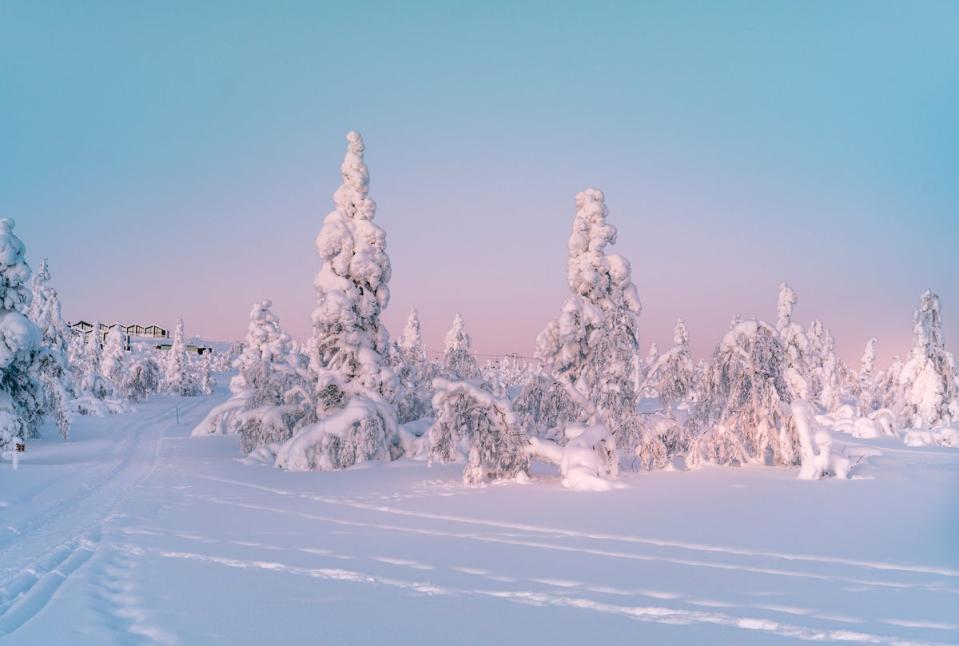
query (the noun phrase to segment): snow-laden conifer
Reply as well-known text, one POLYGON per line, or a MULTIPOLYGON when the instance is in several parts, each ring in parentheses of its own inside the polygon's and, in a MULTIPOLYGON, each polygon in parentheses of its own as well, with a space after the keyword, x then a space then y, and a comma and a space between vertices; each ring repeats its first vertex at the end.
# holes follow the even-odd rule
POLYGON ((390 262, 386 252, 386 233, 374 222, 375 204, 369 196, 369 174, 364 159, 364 141, 357 132, 347 134, 347 150, 341 169, 343 183, 334 194, 335 209, 327 215, 315 242, 322 264, 314 282, 317 292, 317 302, 313 314, 313 334, 308 345, 312 392, 300 387, 298 400, 301 410, 297 433, 280 448, 276 461, 278 467, 295 469, 329 469, 350 466, 354 461, 390 459, 398 442, 396 412, 389 402, 395 392, 395 376, 387 361, 389 337, 380 317, 389 302, 390 262))
POLYGON ((74 392, 73 375, 69 368, 69 341, 71 333, 62 317, 59 299, 56 290, 49 285, 50 275, 47 260, 43 259, 30 282, 32 300, 26 314, 39 329, 41 334, 41 352, 35 364, 36 377, 41 389, 41 399, 45 415, 54 419, 62 437, 67 438, 71 421, 70 402, 74 392))
POLYGON ((104 400, 113 394, 112 386, 104 376, 102 370, 102 350, 101 346, 102 332, 101 324, 98 322, 93 325, 93 330, 84 337, 83 349, 80 361, 82 373, 80 384, 80 395, 88 396, 98 400, 104 400))
POLYGON ((956 382, 956 369, 953 355, 946 350, 942 332, 942 324, 939 296, 928 289, 921 295, 919 308, 914 315, 913 348, 898 377, 901 393, 901 414, 906 425, 917 429, 947 426, 954 420, 959 420, 959 393, 956 382))
POLYGON ((767 464, 795 465, 799 463, 800 455, 795 426, 791 422, 788 407, 791 397, 783 376, 785 362, 783 348, 776 330, 766 323, 756 320, 746 320, 738 323, 726 334, 715 353, 699 389, 700 398, 694 413, 694 422, 700 434, 694 438, 686 462, 692 467, 704 462, 736 465, 752 462, 767 464))
POLYGON ((875 373, 876 352, 877 338, 871 338, 867 343, 860 361, 860 366, 858 374, 858 395, 860 415, 867 416, 879 407, 876 394, 875 373))
POLYGON ((458 312, 454 317, 452 325, 445 338, 443 363, 444 373, 448 379, 455 381, 464 380, 475 380, 481 375, 476 360, 473 355, 471 338, 466 330, 464 320, 458 312))
POLYGON ((241 350, 232 365, 238 371, 229 384, 231 396, 227 401, 214 407, 193 431, 192 435, 239 433, 241 440, 241 447, 246 453, 288 439, 292 433, 292 427, 298 415, 296 407, 287 403, 286 396, 295 386, 298 392, 308 387, 307 379, 301 377, 294 363, 294 355, 298 355, 291 337, 283 330, 277 317, 271 310, 272 301, 264 300, 254 304, 250 312, 247 333, 241 350))
POLYGON ((568 282, 570 293, 559 318, 548 324, 537 340, 537 356, 542 362, 546 373, 563 385, 582 412, 580 421, 605 425, 617 441, 631 449, 631 438, 622 437, 634 412, 634 360, 638 345, 638 317, 641 307, 636 288, 632 281, 629 261, 617 254, 607 254, 607 247, 616 242, 616 228, 607 222, 608 213, 603 192, 590 187, 576 196, 576 213, 568 246, 568 282))
POLYGON ((197 396, 200 392, 195 373, 190 363, 186 348, 184 337, 184 324, 182 318, 177 322, 170 348, 166 352, 163 377, 164 389, 169 393, 181 396, 197 396))
POLYGON ((398 420, 401 424, 420 419, 431 413, 431 382, 434 370, 428 359, 422 340, 421 329, 417 311, 413 308, 408 317, 403 330, 395 345, 392 355, 394 371, 397 381, 395 400, 398 420))
POLYGON ((28 283, 31 273, 25 258, 25 245, 14 233, 15 224, 13 219, 0 219, 0 451, 10 450, 15 443, 36 435, 43 412, 42 392, 36 377, 42 337, 39 328, 26 316, 25 311, 32 301, 28 283))
POLYGON ((807 399, 810 395, 810 381, 812 380, 810 362, 810 342, 803 327, 793 321, 793 309, 798 302, 798 298, 795 292, 786 282, 779 284, 779 292, 777 306, 777 323, 776 327, 784 352, 785 365, 784 370, 784 376, 792 398, 807 399))
POLYGON ((117 324, 108 330, 102 351, 101 362, 100 361, 102 375, 110 384, 114 396, 119 399, 128 399, 127 385, 128 385, 127 337, 121 326, 117 324))
POLYGON ((673 339, 674 345, 659 357, 652 371, 652 376, 656 391, 663 402, 667 405, 683 400, 691 390, 694 369, 690 352, 687 329, 684 321, 680 318, 675 325, 673 339))

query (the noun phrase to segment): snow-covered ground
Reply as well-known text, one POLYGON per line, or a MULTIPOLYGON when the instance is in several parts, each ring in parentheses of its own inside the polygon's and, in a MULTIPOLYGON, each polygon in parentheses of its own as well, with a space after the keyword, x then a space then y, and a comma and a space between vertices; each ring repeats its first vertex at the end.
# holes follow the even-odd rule
POLYGON ((461 483, 462 465, 432 466, 407 460, 323 473, 293 473, 243 461, 236 437, 189 438, 189 431, 226 392, 210 398, 157 397, 118 417, 77 419, 68 443, 46 428, 46 439, 31 443, 18 471, 0 462, 0 642, 22 644, 178 643, 188 644, 538 644, 777 643, 788 639, 877 643, 956 643, 959 639, 959 450, 933 447, 909 448, 896 438, 857 442, 881 449, 883 454, 859 465, 854 480, 801 481, 786 468, 707 468, 699 471, 626 474, 624 488, 595 494, 562 489, 558 474, 541 471, 532 483, 468 488, 461 483))

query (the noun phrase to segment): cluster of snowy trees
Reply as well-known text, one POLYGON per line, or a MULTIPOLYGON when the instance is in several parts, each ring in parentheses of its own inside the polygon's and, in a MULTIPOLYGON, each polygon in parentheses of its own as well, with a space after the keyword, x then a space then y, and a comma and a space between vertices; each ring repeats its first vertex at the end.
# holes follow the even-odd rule
POLYGON ((756 319, 734 319, 710 360, 693 363, 685 321, 676 322, 672 347, 661 352, 654 345, 644 359, 640 352, 638 319, 642 309, 628 259, 609 251, 617 236, 601 191, 591 187, 577 195, 567 263, 569 294, 559 314, 539 335, 534 363, 511 358, 478 366, 463 317, 455 315, 441 358, 432 361, 424 348, 417 311, 412 311, 399 338, 392 343, 380 318, 389 303, 391 269, 384 230, 375 223, 362 137, 351 131, 341 171, 342 181, 315 243, 322 265, 315 279, 317 296, 311 338, 301 346, 282 330, 268 300, 254 305, 230 400, 214 408, 193 434, 238 433, 243 449, 286 469, 341 469, 363 461, 418 457, 435 462, 463 462, 466 483, 525 477, 535 459, 558 465, 566 487, 605 490, 621 468, 666 468, 673 464, 762 464, 800 466, 802 477, 846 476, 850 464, 826 428, 843 429, 865 438, 898 433, 900 428, 932 429, 959 421, 955 365, 942 340, 939 301, 933 293, 923 294, 915 324, 915 344, 909 358, 877 373, 874 340, 869 342, 857 372, 839 360, 830 331, 817 319, 804 328, 792 319, 798 297, 788 285, 781 284, 775 325, 756 319))
POLYGON ((191 359, 186 352, 182 321, 178 324, 171 349, 163 353, 141 347, 133 348, 120 325, 111 327, 104 337, 99 324, 88 334, 73 332, 63 318, 58 293, 49 283, 51 277, 47 261, 43 259, 34 273, 27 263, 25 244, 14 234, 15 222, 9 218, 0 221, 0 451, 7 451, 15 444, 37 436, 44 419, 53 420, 63 438, 67 439, 73 415, 116 413, 125 409, 130 401, 141 401, 152 393, 165 392, 181 395, 211 394, 215 383, 211 372, 225 367, 208 354, 203 358, 191 359))

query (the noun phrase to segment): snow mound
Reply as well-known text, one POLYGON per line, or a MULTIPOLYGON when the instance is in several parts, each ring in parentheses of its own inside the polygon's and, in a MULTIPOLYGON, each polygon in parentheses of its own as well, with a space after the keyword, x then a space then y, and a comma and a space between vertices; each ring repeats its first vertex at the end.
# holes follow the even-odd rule
POLYGON ((834 446, 832 435, 826 429, 816 427, 815 418, 806 402, 800 400, 796 400, 790 405, 799 438, 801 453, 800 479, 816 480, 827 477, 848 478, 851 468, 851 463, 842 448, 834 446))
POLYGON ((605 491, 625 487, 622 483, 610 480, 617 475, 618 463, 615 443, 611 434, 605 425, 597 425, 587 426, 579 424, 573 424, 566 427, 565 434, 568 440, 564 447, 550 440, 531 438, 527 451, 531 457, 538 458, 559 466, 563 487, 580 491, 605 491))
POLYGON ((911 447, 934 446, 941 446, 955 448, 959 448, 959 429, 952 427, 947 427, 931 430, 915 430, 907 432, 904 439, 905 445, 911 447))

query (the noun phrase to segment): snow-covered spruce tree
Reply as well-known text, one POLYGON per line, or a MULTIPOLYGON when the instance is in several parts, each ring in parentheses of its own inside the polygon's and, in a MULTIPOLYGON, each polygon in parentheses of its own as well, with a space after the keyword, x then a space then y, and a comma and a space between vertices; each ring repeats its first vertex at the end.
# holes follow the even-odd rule
POLYGON ((699 389, 700 399, 693 414, 693 422, 698 431, 687 456, 687 465, 693 467, 705 462, 709 463, 738 465, 750 462, 765 464, 797 465, 801 458, 796 431, 788 409, 791 397, 783 376, 785 362, 783 348, 776 330, 766 323, 758 320, 740 321, 726 334, 716 351, 699 389))
POLYGON ((529 460, 526 452, 529 443, 508 398, 498 398, 468 381, 453 382, 438 378, 433 383, 435 394, 432 403, 436 419, 428 432, 430 461, 443 462, 457 461, 465 457, 467 464, 463 474, 464 483, 476 484, 528 476, 529 460))
POLYGON ((167 351, 163 367, 163 387, 169 393, 181 396, 197 396, 199 392, 199 387, 188 357, 184 340, 184 324, 182 318, 177 321, 171 346, 167 351))
POLYGON ((289 335, 282 330, 279 320, 271 310, 272 304, 268 299, 254 304, 250 313, 247 333, 243 347, 233 364, 239 373, 230 380, 231 399, 211 409, 206 417, 193 431, 193 435, 239 433, 242 447, 246 453, 288 439, 297 416, 296 407, 286 404, 285 397, 295 385, 300 392, 307 387, 307 379, 302 379, 290 359, 297 353, 289 335))
POLYGON ((385 359, 389 345, 388 334, 379 317, 389 302, 388 282, 391 274, 385 231, 374 223, 375 203, 369 196, 369 174, 363 158, 365 142, 357 132, 347 134, 348 147, 341 169, 343 182, 334 195, 335 208, 325 219, 315 244, 323 265, 316 277, 317 304, 313 312, 313 334, 307 348, 314 389, 299 401, 304 411, 298 432, 280 448, 275 462, 279 467, 299 470, 344 468, 361 461, 391 459, 398 446, 399 435, 395 409, 389 402, 395 391, 395 376, 385 359))
POLYGON ((628 260, 617 254, 606 254, 606 247, 616 242, 616 229, 606 221, 608 213, 603 192, 590 187, 576 196, 576 213, 568 246, 568 283, 571 292, 558 319, 548 324, 537 340, 537 357, 542 361, 545 372, 564 386, 571 399, 581 408, 583 421, 591 425, 604 424, 621 448, 633 451, 640 440, 629 435, 630 421, 635 415, 635 401, 633 364, 638 345, 638 315, 642 309, 628 260))
POLYGON ((899 377, 902 372, 903 366, 902 358, 895 354, 890 364, 886 369, 880 371, 875 378, 875 395, 878 402, 878 408, 884 408, 893 411, 900 411, 902 407, 902 394, 899 382, 899 377))
POLYGON ((308 380, 300 376, 291 360, 296 353, 292 339, 281 327, 279 319, 271 310, 272 302, 266 299, 253 305, 243 351, 234 363, 239 374, 231 380, 230 389, 233 396, 225 403, 213 409, 205 422, 216 421, 218 432, 237 432, 241 439, 241 448, 247 453, 259 448, 288 440, 292 434, 292 427, 298 416, 297 408, 286 402, 287 393, 296 386, 298 392, 308 393, 308 380))
POLYGON ((683 320, 679 319, 674 327, 673 347, 659 357, 653 371, 655 382, 655 388, 663 402, 668 405, 683 400, 692 388, 693 365, 689 347, 687 328, 683 320))
POLYGON ((461 315, 457 313, 454 318, 452 325, 445 338, 443 365, 444 374, 448 379, 456 381, 461 380, 474 380, 479 378, 480 372, 476 361, 472 353, 471 339, 465 328, 465 324, 461 315))
POLYGON ((784 376, 792 398, 807 399, 810 395, 810 343, 803 327, 793 321, 793 309, 798 302, 798 297, 789 285, 784 282, 779 285, 779 292, 777 306, 777 331, 784 350, 785 367, 784 376))
POLYGON ((27 282, 30 278, 30 269, 25 260, 25 246, 14 233, 15 222, 11 219, 0 219, 0 451, 10 450, 13 444, 36 435, 43 413, 42 392, 35 376, 38 371, 36 365, 40 353, 41 331, 24 313, 31 301, 31 294, 27 282))
POLYGON ((126 348, 127 344, 127 337, 119 323, 109 329, 103 348, 100 363, 102 376, 109 381, 114 397, 121 399, 127 399, 129 394, 127 390, 128 375, 127 354, 126 348))
POLYGON ((416 309, 412 309, 408 317, 402 333, 396 343, 392 355, 392 361, 397 380, 397 386, 395 398, 398 422, 401 424, 420 419, 431 414, 431 382, 434 370, 427 358, 421 335, 420 323, 416 309))
POLYGON ((831 333, 827 330, 820 319, 812 322, 808 335, 810 346, 809 372, 811 380, 810 398, 815 398, 826 412, 830 412, 838 408, 842 401, 841 372, 841 366, 835 351, 835 344, 831 333))
POLYGON ((861 416, 867 416, 880 407, 876 394, 875 373, 876 349, 877 339, 872 337, 867 343, 860 361, 860 368, 858 374, 858 389, 859 411, 861 416))
POLYGON ((943 338, 939 296, 928 289, 921 295, 919 308, 914 315, 913 348, 898 377, 901 394, 900 414, 906 425, 916 429, 946 426, 959 419, 959 393, 956 382, 956 369, 953 355, 946 350, 943 338))
POLYGON ((47 262, 45 258, 31 280, 32 301, 27 311, 27 315, 39 329, 41 334, 41 352, 35 364, 36 378, 41 388, 41 398, 45 415, 54 419, 63 438, 68 436, 71 419, 69 403, 74 391, 73 376, 69 368, 69 339, 71 334, 62 317, 59 299, 56 290, 48 285, 50 276, 47 262))

